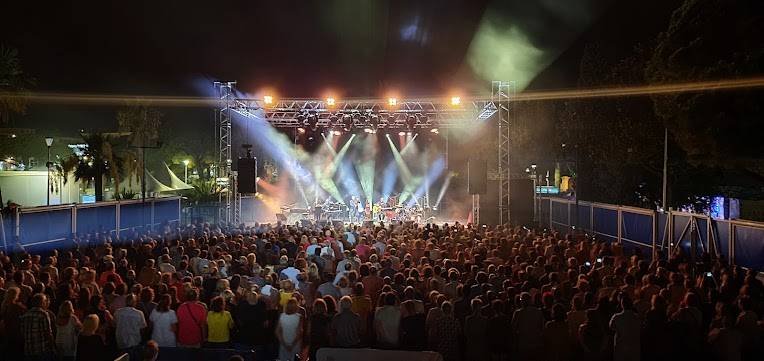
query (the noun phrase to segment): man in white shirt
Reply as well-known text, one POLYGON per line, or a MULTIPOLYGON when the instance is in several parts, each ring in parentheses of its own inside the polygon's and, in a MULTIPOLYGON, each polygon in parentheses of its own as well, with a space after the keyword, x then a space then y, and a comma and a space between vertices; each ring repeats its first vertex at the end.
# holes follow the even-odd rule
POLYGON ((122 352, 128 353, 131 359, 137 359, 140 351, 139 347, 141 340, 141 332, 147 325, 143 312, 135 308, 136 301, 135 296, 131 293, 126 296, 125 301, 125 306, 117 310, 114 315, 114 319, 116 326, 116 341, 118 349, 122 352))
POLYGON ((297 275, 301 273, 298 269, 294 267, 294 261, 289 259, 288 263, 288 267, 284 269, 280 272, 281 276, 286 278, 292 281, 293 285, 295 285, 295 289, 299 289, 299 283, 297 279, 297 275))
POLYGON ((614 315, 610 321, 609 325, 614 334, 614 345, 613 360, 618 361, 629 361, 640 360, 640 343, 641 321, 639 317, 633 309, 631 300, 627 297, 621 297, 621 304, 623 311, 614 315))
POLYGON ((401 312, 399 308, 395 306, 396 298, 394 293, 386 293, 384 299, 384 306, 378 308, 375 312, 374 323, 377 339, 378 347, 383 348, 396 349, 399 344, 399 335, 401 312))

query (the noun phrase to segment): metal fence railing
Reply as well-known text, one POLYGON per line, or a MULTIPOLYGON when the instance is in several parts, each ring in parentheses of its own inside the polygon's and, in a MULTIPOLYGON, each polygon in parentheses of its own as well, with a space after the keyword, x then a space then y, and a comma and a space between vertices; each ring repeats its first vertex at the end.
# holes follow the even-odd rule
POLYGON ((715 256, 726 258, 730 263, 760 271, 764 269, 764 223, 741 220, 727 220, 715 219, 705 215, 674 211, 660 212, 641 208, 580 201, 576 205, 574 201, 552 198, 541 198, 540 223, 548 228, 566 232, 575 229, 582 230, 604 240, 622 242, 626 247, 642 249, 645 254, 671 254, 680 248, 686 252, 690 251, 694 237, 698 252, 708 252, 715 256))
POLYGON ((144 201, 140 200, 113 201, 88 204, 74 204, 21 208, 10 214, 4 214, 2 218, 2 249, 9 253, 20 249, 28 251, 45 251, 63 247, 76 234, 80 235, 92 233, 119 235, 127 231, 155 230, 166 224, 177 224, 180 220, 180 197, 167 197, 165 198, 151 198, 144 201))

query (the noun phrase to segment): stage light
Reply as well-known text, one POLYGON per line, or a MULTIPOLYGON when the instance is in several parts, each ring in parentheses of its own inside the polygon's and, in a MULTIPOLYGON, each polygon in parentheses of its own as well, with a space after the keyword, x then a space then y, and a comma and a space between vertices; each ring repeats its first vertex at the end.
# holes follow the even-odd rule
POLYGON ((406 135, 408 136, 412 136, 412 132, 407 132, 406 135))
POLYGON ((337 130, 336 130, 332 133, 336 136, 340 136, 341 134, 341 132, 337 130))
POLYGON ((454 96, 452 97, 451 98, 451 105, 453 105, 455 106, 460 104, 460 100, 461 101, 459 96, 454 96))
POLYGON ((392 97, 388 99, 388 105, 391 106, 396 106, 397 104, 397 98, 392 97))
POLYGON ((432 128, 430 131, 430 132, 435 134, 439 134, 439 130, 436 128, 432 128))
POLYGON ((330 97, 326 99, 326 102, 327 106, 335 106, 336 100, 335 102, 335 98, 331 97, 330 97))
POLYGON ((390 138, 390 135, 391 134, 387 133, 384 135, 388 138, 390 138))
POLYGON ((402 131, 397 134, 400 136, 405 136, 406 134, 407 133, 402 131))
POLYGON ((273 102, 273 97, 269 95, 265 95, 263 98, 264 103, 267 104, 272 104, 273 102))
POLYGON ((256 177, 256 183, 259 183, 261 179, 260 177, 256 177))
POLYGON ((303 134, 307 131, 304 128, 300 127, 298 129, 297 127, 297 132, 301 134, 303 134))

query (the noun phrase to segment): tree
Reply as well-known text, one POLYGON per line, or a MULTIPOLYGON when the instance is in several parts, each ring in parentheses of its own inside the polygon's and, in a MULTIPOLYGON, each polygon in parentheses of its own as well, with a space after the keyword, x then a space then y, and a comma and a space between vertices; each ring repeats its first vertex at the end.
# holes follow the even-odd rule
MULTIPOLYGON (((663 127, 651 110, 649 98, 596 98, 598 99, 569 100, 560 105, 557 126, 558 144, 566 144, 565 148, 559 147, 558 156, 564 168, 568 166, 576 178, 579 196, 587 200, 654 207, 654 201, 659 198, 663 127)), ((631 55, 625 56, 609 54, 596 42, 586 46, 580 63, 579 86, 585 88, 638 84, 644 82, 643 69, 648 53, 644 47, 637 47, 631 55)))
MULTIPOLYGON (((127 145, 121 148, 119 152, 124 161, 124 173, 128 178, 130 183, 135 175, 142 174, 142 169, 144 168, 146 160, 145 154, 147 148, 158 148, 161 144, 159 137, 163 114, 156 109, 150 107, 146 104, 137 101, 117 111, 117 118, 119 133, 127 136, 127 145)), ((120 191, 119 184, 120 180, 116 179, 117 191, 120 191)))
MULTIPOLYGON (((673 14, 668 29, 659 36, 655 49, 647 65, 646 76, 653 83, 662 83, 741 78, 764 73, 764 14, 764 2, 757 0, 687 0, 673 14)), ((653 96, 654 110, 663 119, 692 163, 731 168, 741 166, 764 174, 761 156, 764 152, 764 144, 761 140, 764 90, 743 90, 739 91, 711 91, 653 96)))
POLYGON ((113 179, 117 180, 117 188, 120 177, 121 179, 124 160, 115 152, 112 143, 113 135, 101 133, 87 134, 83 133, 82 136, 84 142, 84 146, 80 147, 76 153, 63 160, 61 164, 61 169, 65 183, 67 181, 69 172, 73 172, 76 181, 94 182, 96 202, 103 201, 103 180, 105 175, 109 175, 113 179))
POLYGON ((16 49, 0 46, 0 124, 6 124, 9 120, 10 113, 22 113, 26 110, 27 102, 23 97, 15 96, 9 96, 9 93, 22 94, 26 93, 30 87, 34 84, 34 79, 25 74, 22 69, 20 60, 16 49))

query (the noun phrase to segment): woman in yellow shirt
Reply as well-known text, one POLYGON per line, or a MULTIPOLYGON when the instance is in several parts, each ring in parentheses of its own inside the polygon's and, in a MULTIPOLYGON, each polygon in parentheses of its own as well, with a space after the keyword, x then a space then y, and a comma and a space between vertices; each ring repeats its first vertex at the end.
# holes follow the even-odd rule
POLYGON ((234 322, 229 311, 225 311, 225 302, 222 296, 216 296, 211 301, 211 306, 207 316, 208 336, 208 347, 215 348, 230 348, 230 332, 234 326, 234 322))
POLYGON ((293 298, 294 293, 295 289, 294 285, 291 280, 287 279, 287 280, 282 281, 281 288, 279 295, 279 305, 282 309, 285 308, 289 300, 293 298))

